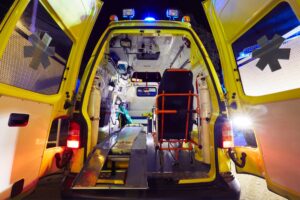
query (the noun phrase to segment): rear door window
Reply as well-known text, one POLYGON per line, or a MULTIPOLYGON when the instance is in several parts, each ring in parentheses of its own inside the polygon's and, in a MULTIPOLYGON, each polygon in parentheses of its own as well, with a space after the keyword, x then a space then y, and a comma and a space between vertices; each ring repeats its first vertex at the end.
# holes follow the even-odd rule
POLYGON ((63 77, 67 62, 72 46, 72 42, 69 38, 53 19, 40 3, 36 1, 36 5, 31 1, 18 22, 10 38, 6 48, 0 60, 0 83, 9 85, 24 89, 43 94, 49 95, 58 93, 63 77))
POLYGON ((300 23, 289 4, 285 2, 279 4, 268 14, 264 17, 236 41, 232 45, 236 60, 244 92, 247 96, 261 96, 290 90, 300 88, 300 23))

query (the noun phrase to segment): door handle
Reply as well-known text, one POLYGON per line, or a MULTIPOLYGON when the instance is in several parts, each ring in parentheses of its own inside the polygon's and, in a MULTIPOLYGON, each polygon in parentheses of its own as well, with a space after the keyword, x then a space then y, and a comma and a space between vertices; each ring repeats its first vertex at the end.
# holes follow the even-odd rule
POLYGON ((8 125, 10 127, 23 127, 27 126, 29 120, 29 116, 28 114, 16 113, 11 113, 9 118, 8 125))
POLYGON ((246 164, 246 160, 247 154, 243 152, 241 154, 241 159, 240 157, 241 162, 239 162, 237 157, 236 157, 234 152, 232 148, 230 148, 228 149, 229 157, 231 158, 235 165, 239 167, 240 168, 244 168, 246 164))

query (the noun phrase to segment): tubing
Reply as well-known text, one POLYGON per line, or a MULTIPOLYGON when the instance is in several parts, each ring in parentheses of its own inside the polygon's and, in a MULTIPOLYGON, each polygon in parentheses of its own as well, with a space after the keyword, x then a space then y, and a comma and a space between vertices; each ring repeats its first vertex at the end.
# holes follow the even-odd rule
POLYGON ((96 76, 92 87, 89 100, 88 113, 91 120, 91 138, 90 149, 94 149, 92 148, 97 144, 98 140, 98 134, 100 115, 101 97, 100 89, 99 89, 98 85, 100 77, 96 76))
POLYGON ((210 150, 209 125, 209 121, 206 119, 209 119, 211 115, 211 104, 209 91, 206 80, 205 76, 202 72, 197 78, 196 80, 197 90, 200 100, 200 115, 201 125, 200 138, 202 148, 203 162, 207 164, 210 164, 210 150))

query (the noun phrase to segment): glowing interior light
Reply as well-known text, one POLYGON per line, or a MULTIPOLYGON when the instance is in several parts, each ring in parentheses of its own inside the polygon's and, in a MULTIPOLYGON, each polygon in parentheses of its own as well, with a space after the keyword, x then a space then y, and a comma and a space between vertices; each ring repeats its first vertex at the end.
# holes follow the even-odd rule
POLYGON ((111 91, 115 90, 114 89, 114 87, 110 86, 108 86, 108 90, 111 91))
POLYGON ((251 128, 252 124, 253 124, 252 120, 249 116, 243 115, 236 115, 238 116, 233 116, 232 121, 233 125, 235 128, 244 129, 251 128))
POLYGON ((146 21, 150 22, 155 21, 155 18, 151 17, 147 17, 143 20, 146 21))
POLYGON ((143 82, 143 80, 142 79, 132 78, 132 82, 143 82))

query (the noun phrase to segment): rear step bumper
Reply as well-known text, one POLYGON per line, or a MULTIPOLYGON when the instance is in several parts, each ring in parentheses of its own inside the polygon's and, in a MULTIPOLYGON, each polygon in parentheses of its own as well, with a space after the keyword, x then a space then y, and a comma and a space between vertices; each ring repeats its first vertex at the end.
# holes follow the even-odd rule
POLYGON ((172 200, 177 199, 223 199, 228 199, 232 200, 240 198, 240 186, 238 182, 235 178, 228 178, 224 179, 220 177, 213 182, 208 183, 196 184, 186 184, 182 185, 174 184, 171 182, 167 184, 168 180, 157 180, 153 181, 149 180, 149 189, 71 189, 70 187, 73 180, 75 176, 68 176, 64 181, 63 189, 61 194, 64 199, 107 199, 111 200, 118 199, 126 200, 143 199, 168 199, 172 200))

